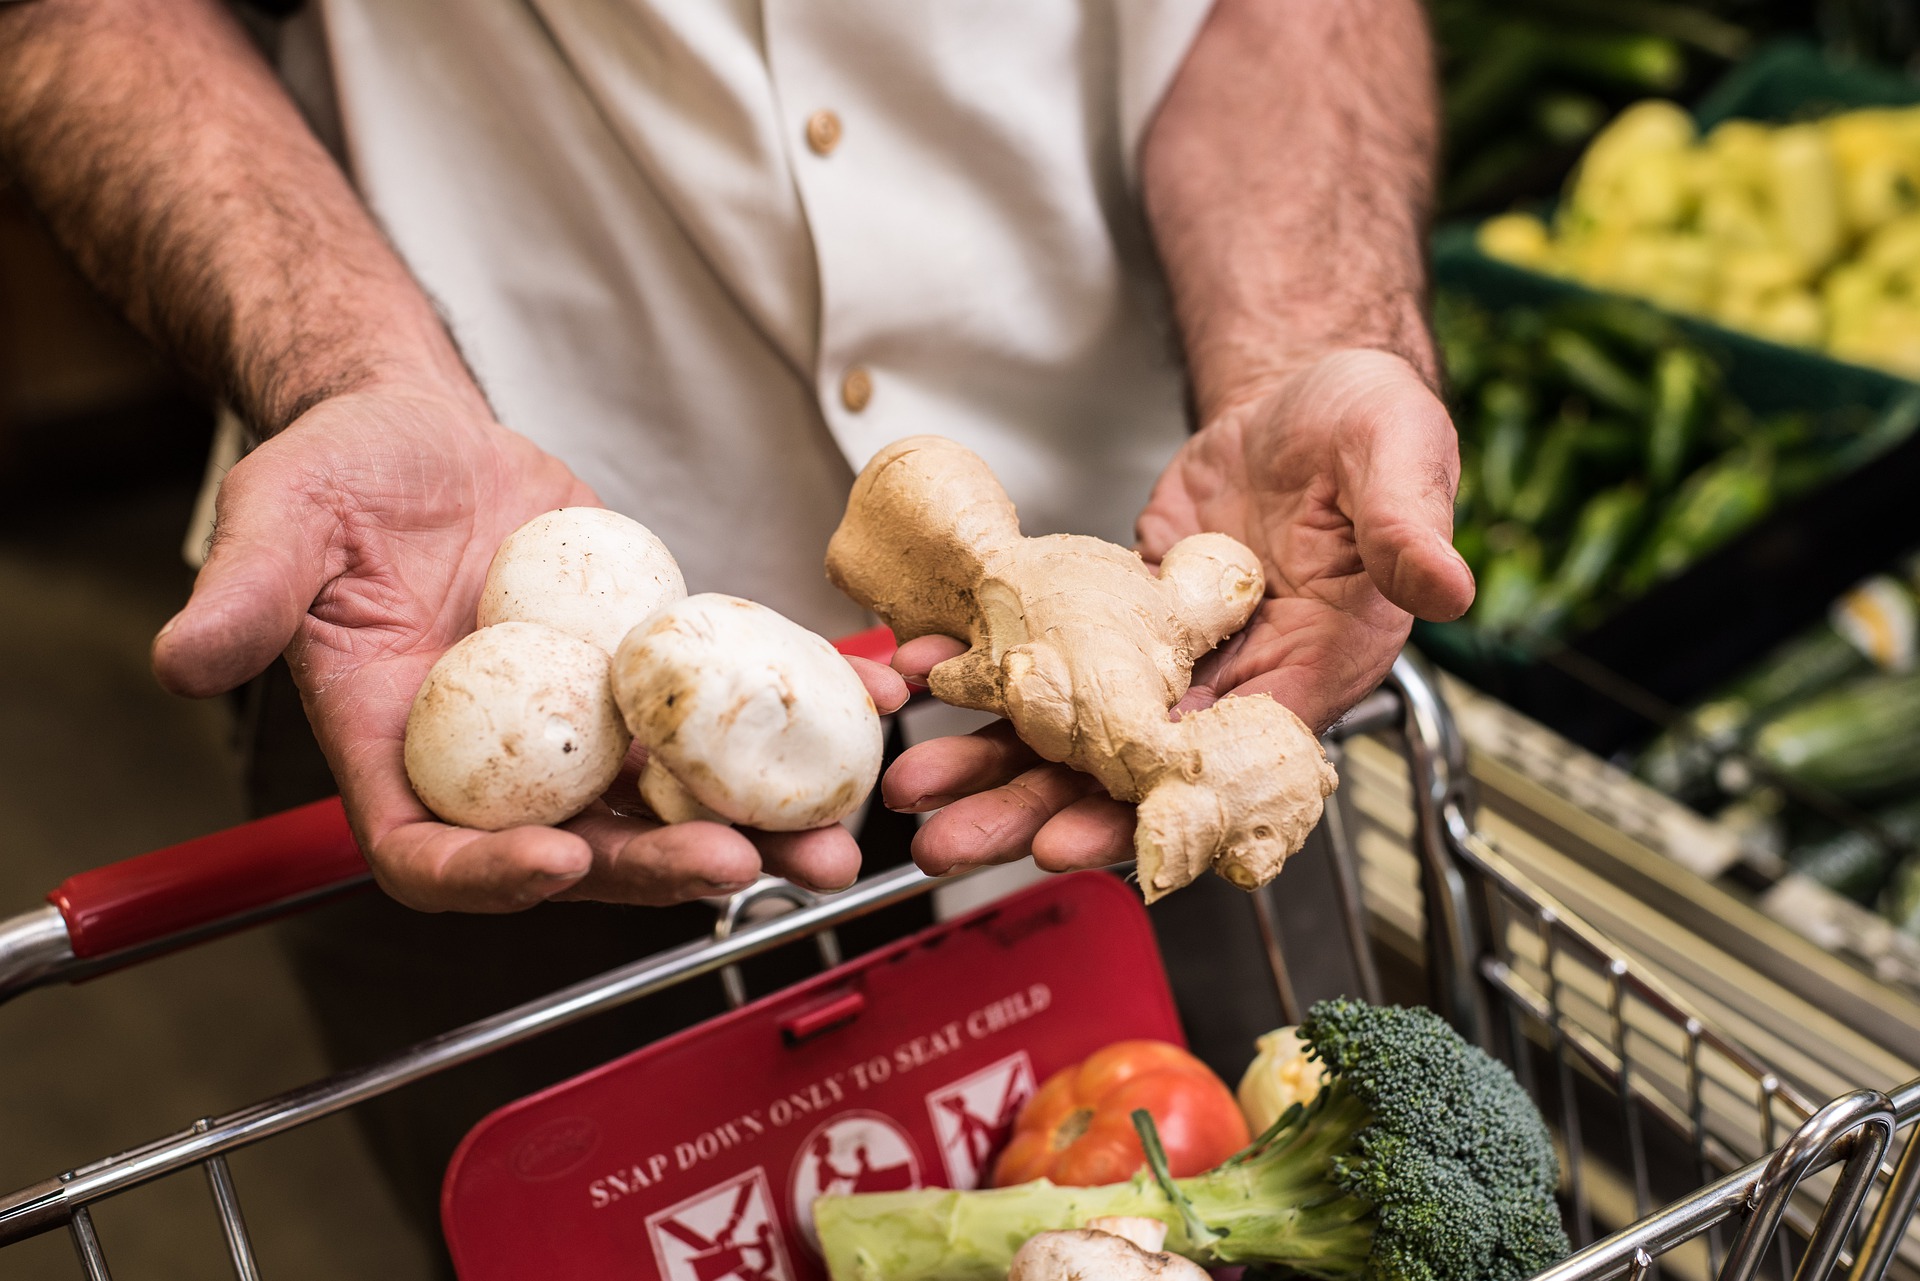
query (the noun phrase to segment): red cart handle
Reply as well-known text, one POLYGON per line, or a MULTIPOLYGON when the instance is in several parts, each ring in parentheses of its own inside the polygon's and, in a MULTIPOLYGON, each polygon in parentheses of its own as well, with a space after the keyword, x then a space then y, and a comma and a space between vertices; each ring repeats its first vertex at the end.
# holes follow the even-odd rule
MULTIPOLYGON (((316 894, 362 881, 370 875, 336 797, 70 877, 47 896, 65 920, 73 957, 82 961, 152 945, 292 907, 316 894)), ((883 625, 835 641, 841 652, 885 663, 896 648, 892 633, 883 625)))
POLYGON ((367 866, 336 797, 72 876, 47 896, 64 918, 73 955, 84 960, 146 946, 231 919, 248 916, 368 877, 367 866))

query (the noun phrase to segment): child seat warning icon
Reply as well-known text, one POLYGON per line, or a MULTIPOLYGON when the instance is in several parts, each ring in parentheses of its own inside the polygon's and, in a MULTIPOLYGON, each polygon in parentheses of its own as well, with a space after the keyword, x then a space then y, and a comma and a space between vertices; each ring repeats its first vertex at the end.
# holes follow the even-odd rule
POLYGON ((1035 1093, 1035 1078, 1029 1057, 1021 1050, 927 1095, 927 1104, 951 1187, 972 1190, 985 1180, 992 1157, 1005 1145, 1022 1105, 1035 1093))
POLYGON ((781 1242, 765 1175, 759 1166, 649 1217, 646 1222, 661 1276, 667 1281, 795 1281, 781 1242))
POLYGON ((908 1135, 891 1119, 877 1112, 857 1111, 838 1114, 818 1127, 802 1146, 794 1162, 791 1183, 792 1223, 800 1228, 809 1245, 819 1249, 813 1225, 812 1203, 820 1196, 909 1190, 921 1186, 919 1157, 908 1135))

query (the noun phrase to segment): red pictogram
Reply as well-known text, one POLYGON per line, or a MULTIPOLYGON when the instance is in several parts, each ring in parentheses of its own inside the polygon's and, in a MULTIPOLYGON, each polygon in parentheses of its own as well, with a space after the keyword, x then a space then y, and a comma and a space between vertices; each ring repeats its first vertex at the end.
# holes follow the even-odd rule
POLYGON ((812 1204, 819 1196, 907 1190, 921 1186, 918 1155, 905 1131, 890 1118, 873 1111, 855 1111, 835 1116, 817 1128, 802 1147, 793 1168, 790 1184, 793 1223, 800 1228, 810 1245, 817 1245, 813 1230, 812 1204))
POLYGON ((792 1281, 762 1171, 756 1168, 648 1218, 647 1223, 662 1277, 669 1281, 792 1281))
POLYGON ((1002 1059, 927 1095, 927 1103, 951 1185, 958 1188, 978 1187, 999 1150, 1005 1144, 1022 1105, 1035 1091, 1035 1082, 1030 1060, 1023 1050, 1002 1059))

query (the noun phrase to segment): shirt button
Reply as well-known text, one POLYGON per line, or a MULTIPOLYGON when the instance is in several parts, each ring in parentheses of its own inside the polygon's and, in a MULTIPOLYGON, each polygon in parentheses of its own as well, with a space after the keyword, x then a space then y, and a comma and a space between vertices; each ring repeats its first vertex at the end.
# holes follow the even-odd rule
POLYGON ((846 409, 854 413, 860 413, 866 408, 872 398, 873 386, 871 375, 862 367, 855 366, 846 372, 841 385, 841 398, 846 409))
POLYGON ((808 145, 817 155, 826 156, 834 150, 842 135, 842 124, 837 114, 829 110, 821 110, 811 114, 806 123, 805 132, 808 145))

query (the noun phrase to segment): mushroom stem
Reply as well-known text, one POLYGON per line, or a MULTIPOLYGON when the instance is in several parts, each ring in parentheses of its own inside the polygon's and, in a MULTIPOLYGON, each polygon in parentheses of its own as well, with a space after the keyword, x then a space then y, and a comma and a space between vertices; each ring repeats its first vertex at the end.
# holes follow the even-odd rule
POLYGON ((672 824, 694 821, 704 821, 728 824, 732 821, 701 803, 655 758, 650 758, 640 776, 639 789, 642 799, 663 823, 672 824))

